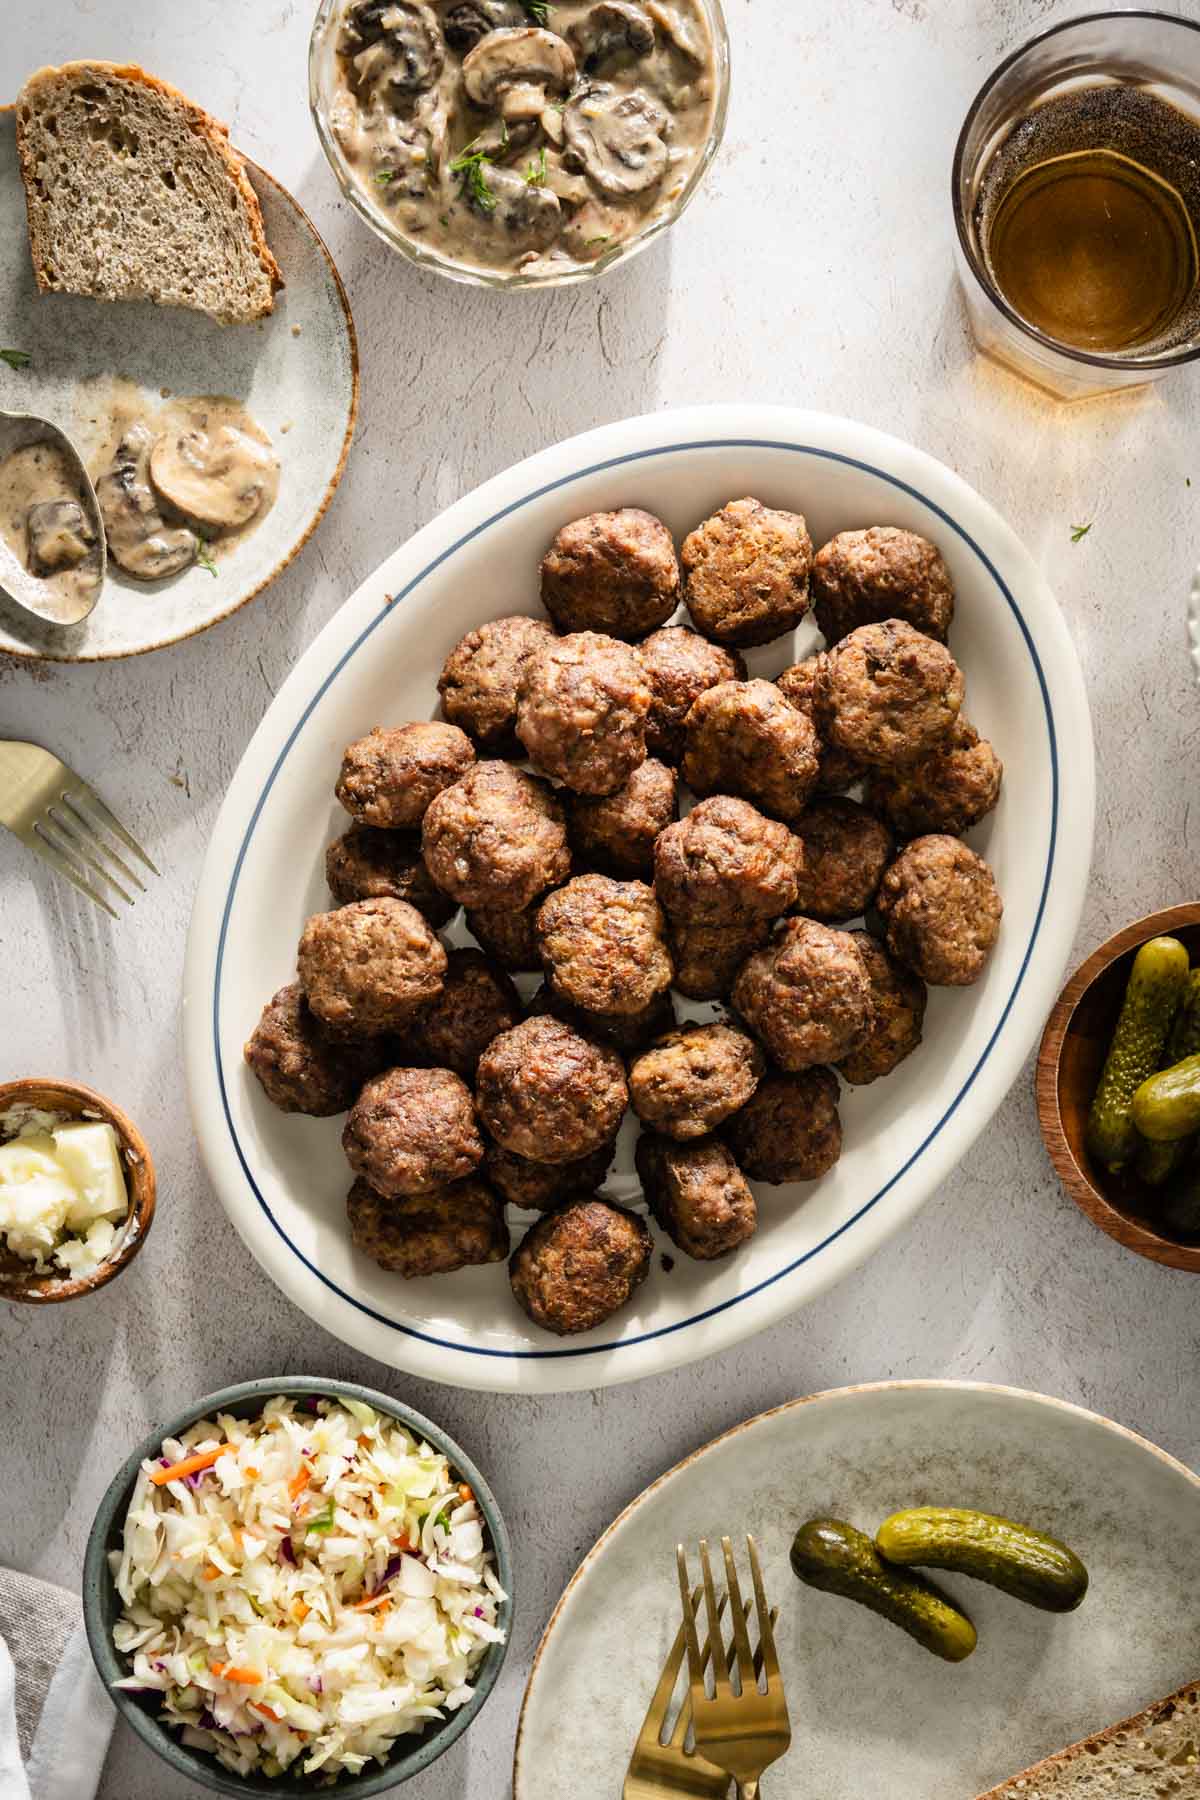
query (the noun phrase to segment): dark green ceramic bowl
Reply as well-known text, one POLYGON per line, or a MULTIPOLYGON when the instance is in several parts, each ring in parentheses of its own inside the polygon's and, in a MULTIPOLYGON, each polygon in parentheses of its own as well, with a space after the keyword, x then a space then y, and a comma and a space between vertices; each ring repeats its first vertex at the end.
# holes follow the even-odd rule
POLYGON ((306 1800, 329 1793, 369 1797, 392 1791, 432 1764, 460 1737, 480 1711, 499 1675, 512 1633, 512 1570, 508 1535, 494 1496, 476 1467, 452 1439, 422 1415, 386 1395, 354 1384, 303 1377, 251 1381, 216 1392, 162 1426, 130 1455, 110 1485, 98 1510, 86 1551, 83 1581, 83 1608, 90 1649, 101 1678, 123 1719, 172 1769, 220 1794, 278 1800, 306 1800), (393 1418, 445 1456, 455 1472, 472 1487, 483 1515, 499 1581, 508 1596, 497 1617, 506 1641, 489 1647, 475 1677, 473 1698, 466 1705, 418 1737, 399 1740, 386 1766, 323 1784, 320 1779, 234 1775, 206 1753, 186 1747, 158 1717, 154 1696, 114 1688, 112 1684, 130 1671, 114 1647, 111 1633, 122 1609, 109 1570, 108 1553, 119 1547, 130 1497, 142 1460, 159 1456, 164 1438, 181 1436, 193 1423, 222 1411, 240 1417, 252 1417, 274 1395, 356 1399, 393 1418))

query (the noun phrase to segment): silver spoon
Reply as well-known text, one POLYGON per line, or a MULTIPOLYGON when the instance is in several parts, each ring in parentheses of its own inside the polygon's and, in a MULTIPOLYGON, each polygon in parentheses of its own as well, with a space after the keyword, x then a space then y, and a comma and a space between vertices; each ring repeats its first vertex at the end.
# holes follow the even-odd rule
POLYGON ((12 601, 42 621, 59 627, 80 624, 92 611, 101 592, 106 574, 106 549, 105 532, 96 493, 83 462, 71 439, 59 427, 37 416, 0 411, 0 463, 15 452, 46 441, 61 451, 75 479, 78 499, 95 534, 99 558, 98 578, 89 592, 73 595, 60 593, 49 580, 38 577, 25 568, 10 546, 0 536, 0 587, 12 601))

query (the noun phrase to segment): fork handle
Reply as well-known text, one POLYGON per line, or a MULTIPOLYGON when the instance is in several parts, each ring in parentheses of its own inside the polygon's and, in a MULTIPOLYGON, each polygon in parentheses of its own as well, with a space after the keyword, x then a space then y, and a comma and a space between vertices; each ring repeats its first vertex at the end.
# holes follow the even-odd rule
POLYGON ((737 1790, 737 1800, 761 1800, 760 1780, 756 1779, 743 1784, 736 1784, 737 1790))

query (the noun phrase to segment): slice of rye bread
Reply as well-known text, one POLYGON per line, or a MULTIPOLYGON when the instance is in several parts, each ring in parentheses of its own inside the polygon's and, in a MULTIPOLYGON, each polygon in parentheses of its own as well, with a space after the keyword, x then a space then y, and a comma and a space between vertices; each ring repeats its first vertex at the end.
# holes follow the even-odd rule
POLYGON ((16 144, 25 191, 32 261, 39 288, 110 300, 135 299, 199 309, 222 323, 251 321, 270 313, 283 278, 267 244, 260 207, 240 156, 229 146, 227 128, 166 83, 134 65, 79 61, 37 71, 25 82, 16 104, 16 144))
POLYGON ((1196 1800, 1200 1795, 1200 1682, 1190 1683, 1138 1713, 1059 1752, 985 1793, 976 1800, 1176 1800, 1196 1800))

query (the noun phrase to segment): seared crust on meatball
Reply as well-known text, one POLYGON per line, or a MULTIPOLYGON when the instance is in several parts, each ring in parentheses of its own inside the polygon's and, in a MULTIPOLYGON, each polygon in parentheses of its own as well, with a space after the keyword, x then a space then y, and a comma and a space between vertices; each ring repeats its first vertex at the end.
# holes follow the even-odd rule
POLYGON ((792 1071, 835 1061, 851 1053, 865 1039, 873 1017, 871 987, 855 938, 812 920, 795 918, 783 922, 766 948, 750 957, 741 969, 733 988, 732 1005, 781 1068, 792 1071))
POLYGON ((767 813, 790 822, 800 815, 816 787, 819 774, 819 741, 815 727, 806 714, 790 705, 773 682, 758 680, 730 682, 711 687, 697 699, 686 720, 686 746, 682 769, 684 780, 698 796, 728 793, 750 800, 767 813))
POLYGON ((666 939, 666 920, 650 886, 640 881, 620 882, 601 874, 578 876, 551 894, 539 909, 536 922, 538 946, 546 974, 556 993, 573 1005, 602 1014, 639 1014, 671 986, 673 969, 666 939))
POLYGON ((627 1303, 648 1273, 653 1244, 648 1228, 638 1216, 600 1197, 574 1202, 537 1220, 510 1259, 510 1282, 515 1299, 535 1324, 558 1335, 570 1335, 596 1328, 627 1303))
POLYGON ((515 1154, 550 1163, 569 1163, 592 1153, 615 1136, 627 1105, 628 1095, 623 1062, 615 1050, 593 1042, 556 1017, 534 1016, 494 1039, 482 1055, 477 1069, 477 1102, 480 1116, 493 1139, 515 1154))
POLYGON ((413 1022, 404 1035, 404 1052, 414 1060, 452 1070, 469 1082, 474 1080, 478 1059, 489 1042, 501 1032, 512 1028, 523 1016, 522 1000, 508 974, 476 949, 460 948, 449 951, 445 984, 440 995, 413 1022))
POLYGON ((674 771, 657 759, 648 758, 615 794, 599 797, 568 794, 566 801, 568 832, 572 848, 580 863, 615 875, 652 877, 654 843, 659 833, 676 818, 677 780, 674 771))
POLYGON ((887 945, 895 956, 931 985, 966 986, 979 979, 998 936, 1003 907, 990 866, 959 840, 942 833, 915 839, 907 845, 884 875, 876 905, 886 928, 887 945))
POLYGON ((645 639, 638 648, 651 692, 651 704, 646 726, 646 739, 649 753, 675 766, 682 759, 685 742, 684 720, 700 694, 721 682, 746 680, 747 671, 744 659, 737 652, 720 647, 686 626, 668 626, 645 639))
POLYGON ((582 794, 609 795, 624 786, 646 755, 645 725, 651 694, 637 652, 610 636, 582 631, 556 640, 533 655, 524 668, 519 688, 517 734, 536 767, 582 794))
POLYGON ((388 1198, 378 1193, 367 1181, 359 1177, 348 1192, 347 1207, 353 1245, 385 1269, 411 1279, 504 1260, 508 1256, 510 1240, 501 1202, 482 1180, 468 1179, 416 1196, 388 1198))
POLYGON ((782 914, 794 903, 802 850, 785 824, 769 819, 743 799, 722 795, 703 800, 682 820, 670 826, 660 835, 655 848, 655 886, 660 902, 674 921, 697 924, 745 923, 782 914))
POLYGON ((662 992, 644 1009, 636 1013, 620 1014, 600 1013, 572 1005, 554 992, 548 981, 544 982, 532 997, 527 1008, 527 1016, 551 1015, 574 1027, 582 1035, 610 1045, 627 1056, 676 1026, 676 1015, 669 990, 662 992))
POLYGON ((419 833, 387 831, 367 826, 354 826, 327 847, 325 868, 328 887, 340 906, 364 899, 388 897, 403 900, 414 906, 435 929, 445 925, 455 913, 456 905, 436 887, 424 863, 419 833))
POLYGON ((886 824, 863 806, 845 797, 832 796, 816 799, 793 827, 804 849, 795 911, 813 918, 836 921, 862 915, 872 901, 895 848, 892 833, 886 824))
POLYGON ((639 639, 663 624, 679 604, 680 576, 672 534, 658 518, 638 508, 623 508, 617 511, 588 515, 562 527, 541 564, 541 595, 547 610, 562 632, 594 631, 627 640, 639 639))
POLYGON ((866 775, 865 765, 829 741, 822 726, 818 711, 817 687, 822 657, 815 655, 782 671, 776 679, 776 685, 789 703, 808 717, 817 730, 819 770, 817 785, 818 793, 840 793, 866 775))
POLYGON ((340 1036, 372 1036, 403 1028, 418 1010, 435 999, 442 987, 447 964, 446 952, 420 913, 406 902, 389 898, 363 900, 308 919, 300 940, 297 961, 299 981, 311 1009, 328 1028, 340 1036))
POLYGON ((469 1176, 483 1158, 483 1141, 477 1126, 471 1093, 460 1077, 446 1069, 392 1068, 366 1084, 351 1111, 342 1134, 343 1149, 352 1168, 384 1197, 425 1194, 469 1176))
POLYGON ((750 1102, 728 1122, 723 1133, 738 1164, 749 1178, 774 1185, 818 1179, 837 1163, 842 1150, 842 1129, 838 1107, 839 1089, 837 1079, 828 1068, 817 1066, 793 1073, 772 1073, 763 1080, 750 1102))
POLYGON ((886 767, 917 760, 950 737, 963 702, 965 687, 962 673, 947 648, 901 620, 890 620, 857 628, 823 657, 818 678, 818 708, 831 741, 862 762, 886 767))
POLYGON ((948 742, 919 761, 891 771, 875 770, 868 791, 870 802, 886 816, 901 837, 943 833, 960 836, 993 810, 999 798, 1004 768, 992 746, 960 715, 948 742))
POLYGON ((804 519, 798 514, 768 508, 752 497, 731 502, 694 530, 684 541, 681 558, 685 574, 685 602, 696 628, 704 635, 726 645, 749 647, 768 643, 794 627, 808 610, 812 544, 804 519))
POLYGON ((636 1168, 647 1200, 657 1222, 685 1254, 697 1260, 714 1260, 727 1255, 751 1237, 757 1228, 757 1212, 753 1195, 727 1147, 716 1138, 706 1137, 683 1145, 653 1133, 642 1133, 635 1149, 636 1168))
POLYGON ((874 1016, 870 1031, 858 1048, 836 1065, 844 1079, 853 1086, 867 1085, 890 1073, 921 1044, 927 997, 926 985, 921 978, 902 966, 885 948, 866 932, 853 932, 854 937, 867 970, 874 1002, 874 1016))
POLYGON ((759 1047, 746 1034, 730 1026, 716 1023, 688 1027, 660 1038, 632 1063, 629 1073, 630 1103, 640 1119, 661 1134, 681 1142, 707 1135, 750 1099, 766 1067, 759 1047))
POLYGON ((727 999, 739 969, 748 956, 765 945, 771 935, 772 920, 761 918, 742 923, 732 922, 714 925, 668 921, 668 940, 675 967, 674 986, 693 1001, 727 999))
POLYGON ((595 1194, 602 1184, 615 1154, 616 1143, 613 1139, 585 1157, 567 1163, 547 1164, 516 1155, 497 1144, 488 1142, 485 1150, 484 1170, 488 1180, 506 1202, 522 1210, 548 1212, 570 1201, 595 1194))
POLYGON ((541 960, 538 952, 535 923, 539 900, 519 911, 503 909, 469 909, 465 915, 467 927, 489 956, 509 973, 532 973, 541 971, 541 960))
POLYGON ((567 877, 570 861, 563 811, 548 785, 502 761, 481 762, 431 803, 423 821, 422 838, 424 860, 437 886, 468 908, 523 910, 548 888, 567 877))
POLYGON ((337 799, 358 823, 386 829, 417 829, 431 800, 441 791, 460 779, 475 761, 475 750, 464 732, 449 724, 428 721, 411 723, 392 729, 377 727, 345 750, 336 789, 337 799))
POLYGON ((492 756, 518 754, 520 749, 515 733, 518 685, 525 665, 533 653, 556 635, 547 622, 522 615, 509 615, 485 624, 461 639, 446 659, 437 685, 446 719, 470 735, 480 750, 492 756))
POLYGON ((281 988, 266 1006, 244 1049, 244 1059, 273 1105, 283 1111, 327 1118, 348 1109, 364 1082, 377 1071, 383 1046, 344 1043, 329 1037, 306 1003, 299 982, 281 988))
POLYGON ((813 561, 811 579, 813 610, 820 629, 830 646, 860 626, 900 618, 929 636, 945 642, 954 611, 954 586, 948 569, 937 547, 916 533, 894 527, 880 526, 840 533, 819 550, 813 561))

